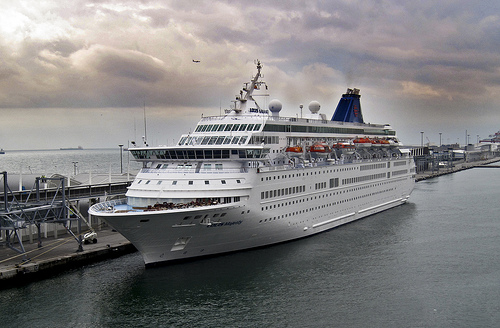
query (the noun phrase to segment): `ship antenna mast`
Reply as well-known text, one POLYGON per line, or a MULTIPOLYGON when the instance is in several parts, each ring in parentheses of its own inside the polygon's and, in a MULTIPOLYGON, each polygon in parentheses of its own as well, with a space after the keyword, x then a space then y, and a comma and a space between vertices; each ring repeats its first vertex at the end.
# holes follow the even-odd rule
POLYGON ((145 99, 144 101, 143 107, 144 125, 144 140, 143 140, 145 145, 147 146, 147 127, 146 114, 145 99))

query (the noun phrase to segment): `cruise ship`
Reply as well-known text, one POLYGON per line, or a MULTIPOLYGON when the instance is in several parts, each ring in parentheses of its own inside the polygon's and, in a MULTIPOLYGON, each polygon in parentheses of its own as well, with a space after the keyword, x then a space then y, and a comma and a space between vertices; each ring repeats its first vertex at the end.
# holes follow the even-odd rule
POLYGON ((317 101, 310 102, 307 114, 294 117, 279 116, 283 105, 276 99, 269 101, 268 88, 262 77, 262 64, 256 60, 257 73, 243 87, 227 111, 221 116, 202 117, 192 133, 182 135, 175 146, 150 147, 146 145, 129 149, 136 160, 143 163, 143 167, 129 187, 125 198, 96 204, 89 209, 89 214, 104 220, 131 242, 142 254, 146 267, 165 262, 184 260, 259 247, 307 237, 394 207, 406 203, 413 189, 415 181, 415 165, 409 151, 400 144, 395 132, 388 124, 369 124, 364 122, 361 110, 359 89, 348 89, 342 97, 331 119, 320 112, 321 106, 317 101))

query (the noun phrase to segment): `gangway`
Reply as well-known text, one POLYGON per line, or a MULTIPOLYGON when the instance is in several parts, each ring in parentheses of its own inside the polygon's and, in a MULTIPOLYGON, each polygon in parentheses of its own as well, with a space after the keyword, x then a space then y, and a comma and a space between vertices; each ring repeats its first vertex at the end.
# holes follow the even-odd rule
POLYGON ((78 244, 78 251, 83 251, 81 235, 77 237, 71 229, 71 225, 76 220, 78 224, 78 231, 81 231, 81 221, 87 222, 79 212, 75 208, 71 209, 72 205, 66 196, 66 187, 64 177, 53 178, 41 177, 36 178, 33 188, 23 196, 23 201, 19 200, 9 187, 7 181, 7 172, 0 172, 3 179, 4 192, 3 199, 3 208, 0 208, 0 230, 6 230, 6 237, 5 244, 10 248, 24 255, 24 260, 27 261, 25 250, 20 233, 20 229, 25 229, 32 225, 37 226, 38 238, 38 247, 42 247, 41 228, 41 224, 46 223, 58 223, 62 224, 69 234, 73 236, 78 244), (42 199, 40 196, 40 183, 46 183, 51 180, 57 185, 51 199, 42 199), (14 246, 16 239, 19 244, 19 248, 14 246), (71 213, 75 215, 68 215, 71 213))

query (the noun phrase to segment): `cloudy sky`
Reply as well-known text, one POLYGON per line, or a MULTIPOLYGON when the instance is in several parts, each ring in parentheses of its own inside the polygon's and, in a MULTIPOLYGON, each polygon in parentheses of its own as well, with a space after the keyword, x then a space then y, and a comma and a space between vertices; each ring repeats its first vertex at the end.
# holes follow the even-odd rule
POLYGON ((250 1, 71 0, 48 0, 42 1, 0 0, 0 149, 40 149, 81 146, 87 148, 116 147, 131 140, 140 140, 144 132, 144 103, 146 110, 148 139, 151 145, 169 144, 194 127, 201 115, 218 115, 220 110, 228 107, 242 86, 255 72, 254 59, 260 59, 264 66, 263 72, 272 98, 280 99, 284 105, 282 115, 296 116, 300 105, 317 99, 322 105, 322 112, 331 117, 341 95, 349 87, 360 88, 364 120, 373 123, 391 123, 404 144, 420 144, 422 130, 431 143, 438 144, 440 131, 443 143, 465 142, 466 129, 471 142, 500 130, 500 2, 496 0, 473 1, 467 0, 410 0, 250 1))

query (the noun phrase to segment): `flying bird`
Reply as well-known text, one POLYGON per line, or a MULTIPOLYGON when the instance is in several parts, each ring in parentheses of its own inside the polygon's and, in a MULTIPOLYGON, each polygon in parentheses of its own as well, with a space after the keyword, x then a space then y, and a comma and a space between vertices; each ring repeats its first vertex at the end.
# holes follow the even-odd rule
POLYGON ((200 60, 194 60, 195 59, 191 60, 194 62, 192 63, 200 63, 200 60))

